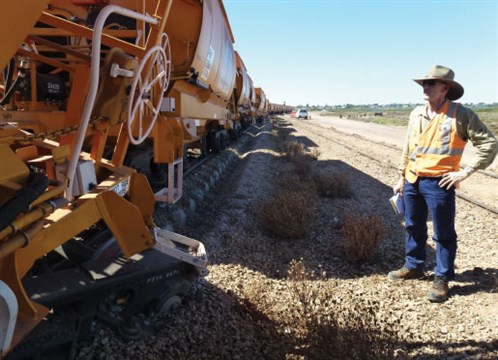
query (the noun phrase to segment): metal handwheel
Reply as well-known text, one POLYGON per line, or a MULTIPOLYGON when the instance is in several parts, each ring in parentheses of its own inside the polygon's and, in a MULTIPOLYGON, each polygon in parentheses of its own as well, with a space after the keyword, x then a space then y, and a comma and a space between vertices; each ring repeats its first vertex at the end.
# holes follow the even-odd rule
POLYGON ((164 92, 169 84, 170 77, 171 61, 169 40, 165 33, 161 39, 161 45, 156 45, 150 49, 140 63, 135 73, 130 90, 130 95, 127 106, 127 127, 129 139, 132 144, 137 145, 143 142, 147 137, 151 131, 159 114, 164 92), (152 116, 148 127, 144 130, 143 118, 146 113, 152 116), (135 138, 133 134, 134 121, 138 121, 138 136, 135 138))

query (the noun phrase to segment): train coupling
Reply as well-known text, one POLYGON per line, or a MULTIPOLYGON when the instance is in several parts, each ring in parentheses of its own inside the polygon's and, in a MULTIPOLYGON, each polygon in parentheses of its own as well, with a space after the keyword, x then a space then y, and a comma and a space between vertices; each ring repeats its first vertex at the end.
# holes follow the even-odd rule
POLYGON ((155 227, 153 234, 156 241, 154 248, 159 251, 174 258, 192 265, 198 268, 201 276, 206 276, 208 273, 207 265, 208 261, 206 252, 203 243, 197 240, 157 227, 155 227))

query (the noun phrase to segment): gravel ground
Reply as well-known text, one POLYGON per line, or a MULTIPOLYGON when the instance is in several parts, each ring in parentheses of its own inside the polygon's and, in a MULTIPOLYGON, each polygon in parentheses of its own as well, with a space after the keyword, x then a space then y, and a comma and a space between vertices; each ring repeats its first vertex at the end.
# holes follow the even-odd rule
MULTIPOLYGON (((498 359, 497 254, 497 216, 461 200, 457 201, 457 231, 459 238, 456 281, 451 284, 450 299, 442 304, 429 303, 426 299, 434 263, 434 245, 428 242, 427 278, 423 280, 394 283, 386 279, 387 272, 403 265, 403 222, 394 214, 388 202, 396 176, 391 155, 385 154, 379 163, 337 143, 346 140, 332 130, 314 128, 308 122, 281 120, 251 129, 244 145, 232 150, 238 158, 206 196, 196 204, 195 211, 189 211, 185 225, 175 231, 203 241, 210 258, 209 275, 198 281, 183 301, 183 305, 167 316, 146 318, 152 334, 137 341, 124 342, 105 326, 95 322, 95 339, 81 344, 77 359, 323 359, 333 358, 462 359, 498 359), (353 193, 352 198, 340 199, 316 197, 314 223, 308 234, 301 239, 278 239, 267 234, 261 227, 261 207, 280 189, 279 180, 294 173, 292 164, 282 156, 281 137, 276 136, 275 128, 288 133, 288 141, 297 140, 308 148, 320 150, 318 160, 313 162, 313 171, 341 171, 348 175, 353 193), (372 262, 353 266, 345 260, 342 248, 343 236, 340 228, 344 208, 354 209, 360 214, 377 214, 387 231, 372 262), (290 264, 296 260, 305 267, 306 279, 302 282, 289 275, 290 264)), ((372 156, 387 150, 370 148, 372 156)), ((354 148, 356 142, 346 139, 349 147, 354 148)))

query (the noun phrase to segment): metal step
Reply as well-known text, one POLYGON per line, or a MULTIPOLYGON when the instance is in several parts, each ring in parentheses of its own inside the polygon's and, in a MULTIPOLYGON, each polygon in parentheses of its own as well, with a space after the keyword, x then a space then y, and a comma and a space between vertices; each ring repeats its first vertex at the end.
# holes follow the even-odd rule
POLYGON ((206 276, 208 272, 207 267, 207 255, 204 246, 201 242, 179 234, 155 226, 154 231, 154 237, 156 241, 154 248, 159 251, 174 258, 195 266, 199 269, 202 276, 206 276), (176 244, 180 244, 182 246, 177 246, 176 244))

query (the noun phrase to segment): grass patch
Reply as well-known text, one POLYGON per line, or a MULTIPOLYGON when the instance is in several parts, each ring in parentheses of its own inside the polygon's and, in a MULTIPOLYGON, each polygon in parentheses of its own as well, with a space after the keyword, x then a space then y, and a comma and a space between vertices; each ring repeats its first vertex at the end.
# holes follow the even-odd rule
POLYGON ((370 122, 383 125, 393 126, 397 126, 404 122, 405 121, 401 119, 382 117, 374 117, 369 120, 369 122, 370 122))
POLYGON ((354 120, 366 122, 371 122, 385 125, 396 126, 408 126, 409 115, 412 109, 383 109, 380 116, 376 115, 377 110, 369 109, 363 109, 359 108, 357 109, 339 109, 332 111, 321 112, 320 116, 333 116, 351 120, 354 120))
POLYGON ((473 109, 473 110, 479 117, 493 134, 498 137, 498 106, 493 106, 491 107, 483 108, 479 108, 473 109))

